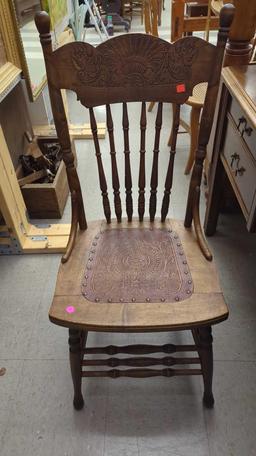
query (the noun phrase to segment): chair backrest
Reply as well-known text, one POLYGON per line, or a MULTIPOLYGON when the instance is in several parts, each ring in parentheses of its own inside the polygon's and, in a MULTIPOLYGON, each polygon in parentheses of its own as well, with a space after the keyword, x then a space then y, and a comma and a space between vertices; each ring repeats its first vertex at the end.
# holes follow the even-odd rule
POLYGON ((70 89, 75 92, 81 103, 89 109, 91 126, 94 140, 105 218, 110 223, 111 217, 106 178, 102 161, 95 117, 93 108, 100 105, 106 105, 107 126, 109 138, 115 211, 117 219, 120 223, 122 211, 111 108, 112 103, 123 103, 123 125, 125 170, 126 210, 129 222, 133 215, 132 181, 130 161, 129 124, 127 106, 128 102, 142 102, 140 125, 139 194, 138 203, 139 220, 143 220, 145 208, 145 145, 146 123, 146 101, 159 102, 156 116, 153 160, 150 184, 151 188, 149 209, 151 222, 155 218, 158 180, 158 164, 160 133, 162 122, 162 108, 164 102, 173 103, 177 106, 174 122, 174 132, 162 203, 162 222, 167 217, 173 177, 173 168, 179 117, 180 105, 184 103, 192 93, 194 86, 202 82, 209 82, 201 121, 198 150, 192 175, 186 215, 186 226, 190 226, 193 218, 192 210, 196 187, 200 187, 204 158, 212 124, 225 46, 233 14, 233 10, 226 6, 222 11, 220 18, 220 28, 217 47, 201 39, 193 37, 183 38, 172 44, 156 37, 143 34, 128 34, 116 37, 101 44, 95 48, 89 44, 80 42, 69 43, 54 51, 52 49, 50 29, 50 20, 47 14, 43 12, 37 14, 35 18, 40 37, 45 59, 52 109, 58 137, 62 148, 73 204, 72 222, 78 219, 81 228, 86 226, 80 187, 74 163, 67 122, 60 89, 70 89))

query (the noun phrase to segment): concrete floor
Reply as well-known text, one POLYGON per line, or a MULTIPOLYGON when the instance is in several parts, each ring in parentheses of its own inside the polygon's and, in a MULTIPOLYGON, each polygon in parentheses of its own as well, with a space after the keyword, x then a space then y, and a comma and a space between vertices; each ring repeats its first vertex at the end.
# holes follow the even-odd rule
MULTIPOLYGON (((214 391, 216 404, 214 410, 205 410, 202 405, 202 378, 156 378, 143 380, 129 379, 112 380, 104 379, 86 379, 83 385, 85 408, 79 412, 74 411, 72 404, 73 391, 68 362, 67 331, 48 322, 48 310, 54 290, 60 255, 36 255, 0 257, 0 367, 6 367, 6 374, 0 378, 0 414, 1 456, 192 456, 254 456, 256 452, 256 386, 256 315, 255 294, 256 237, 247 233, 243 217, 239 214, 220 216, 217 235, 209 241, 219 268, 222 287, 230 310, 230 320, 214 327, 214 391)), ((77 141, 78 169, 82 184, 88 221, 102 216, 102 212, 94 152, 92 141, 77 141)), ((189 178, 183 174, 188 152, 189 139, 187 135, 179 135, 171 215, 181 219, 184 215, 189 178)), ((171 334, 140 335, 90 334, 88 345, 116 343, 122 344, 141 342, 149 343, 186 342, 190 340, 190 335, 180 332, 171 334)), ((162 190, 168 156, 167 142, 170 124, 170 106, 165 106, 159 170, 160 182, 159 194, 162 190)), ((138 130, 139 108, 134 104, 130 107, 132 164, 136 183, 138 163, 138 130)), ((155 111, 148 116, 147 171, 152 153, 152 132, 155 111)), ((119 161, 120 179, 123 184, 122 138, 117 135, 116 141, 119 161)), ((110 176, 109 152, 107 140, 102 140, 103 158, 110 176)), ((78 121, 87 120, 80 108, 72 109, 74 118, 78 121)), ((68 221, 70 216, 70 205, 68 202, 62 222, 68 221)), ((120 127, 119 107, 114 108, 114 118, 120 127)), ((104 120, 104 111, 97 109, 97 120, 104 120)), ((202 200, 202 215, 205 206, 202 200)), ((73 96, 70 100, 73 107, 73 96)))

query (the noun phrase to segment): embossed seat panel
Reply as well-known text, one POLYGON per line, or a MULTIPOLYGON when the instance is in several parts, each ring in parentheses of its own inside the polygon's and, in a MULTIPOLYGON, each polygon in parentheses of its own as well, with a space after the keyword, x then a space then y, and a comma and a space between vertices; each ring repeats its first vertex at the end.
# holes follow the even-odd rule
POLYGON ((91 222, 85 232, 79 233, 74 250, 68 262, 60 266, 54 298, 50 311, 50 320, 64 326, 71 326, 106 331, 119 330, 132 331, 152 329, 182 329, 192 325, 200 325, 209 320, 213 324, 227 318, 228 312, 219 284, 214 262, 209 262, 199 253, 199 249, 193 230, 185 229, 182 222, 174 220, 161 223, 158 219, 152 224, 148 221, 140 222, 136 219, 130 223, 126 222, 119 223, 112 221, 110 225, 103 221, 91 222), (74 308, 72 313, 66 312, 70 307, 74 308), (158 248, 162 253, 158 255, 158 248))
POLYGON ((187 299, 193 291, 193 285, 185 254, 177 234, 170 229, 149 227, 144 229, 136 228, 129 229, 125 228, 101 231, 97 234, 92 243, 84 277, 82 283, 82 293, 87 300, 98 302, 107 302, 111 303, 120 302, 172 302, 187 299))

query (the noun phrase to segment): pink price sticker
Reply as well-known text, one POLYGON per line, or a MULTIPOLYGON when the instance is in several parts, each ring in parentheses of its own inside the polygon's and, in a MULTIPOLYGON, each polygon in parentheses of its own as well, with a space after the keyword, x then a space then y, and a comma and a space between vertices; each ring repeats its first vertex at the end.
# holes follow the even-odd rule
POLYGON ((75 311, 75 307, 73 306, 70 306, 66 307, 66 312, 70 314, 74 313, 75 311))

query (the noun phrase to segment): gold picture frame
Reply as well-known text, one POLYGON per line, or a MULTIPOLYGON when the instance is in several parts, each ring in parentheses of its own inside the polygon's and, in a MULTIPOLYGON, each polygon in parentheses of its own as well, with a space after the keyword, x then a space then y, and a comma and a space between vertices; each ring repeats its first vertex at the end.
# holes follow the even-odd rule
POLYGON ((10 7, 10 2, 5 0, 0 0, 0 26, 1 36, 6 56, 6 62, 0 66, 0 99, 2 99, 16 84, 19 81, 22 70, 22 66, 17 45, 16 36, 14 30, 13 23, 13 19, 10 7))
MULTIPOLYGON (((16 14, 14 2, 13 0, 8 0, 9 7, 9 11, 11 16, 12 24, 10 27, 15 38, 16 50, 18 54, 23 75, 25 79, 28 93, 29 97, 31 101, 35 101, 41 93, 47 82, 46 73, 41 83, 37 87, 34 91, 32 87, 33 86, 30 75, 27 61, 20 31, 16 14)), ((6 0, 0 0, 3 4, 6 0)))
MULTIPOLYGON (((0 12, 1 20, 0 27, 3 28, 7 43, 8 49, 12 52, 16 62, 18 62, 18 66, 22 71, 26 84, 29 97, 31 101, 35 101, 41 93, 47 83, 46 72, 42 75, 42 79, 35 84, 32 82, 28 61, 26 56, 19 24, 16 12, 14 0, 0 0, 0 12)), ((50 2, 51 12, 55 11, 55 15, 53 18, 55 26, 57 21, 63 19, 64 12, 68 12, 68 7, 59 9, 61 10, 57 14, 55 10, 50 2)), ((40 0, 41 9, 44 9, 45 5, 43 0, 40 0)), ((58 40, 55 32, 56 43, 60 38, 58 35, 58 40)), ((62 34, 63 30, 59 30, 59 34, 62 34)), ((38 40, 39 42, 39 35, 38 40)))

